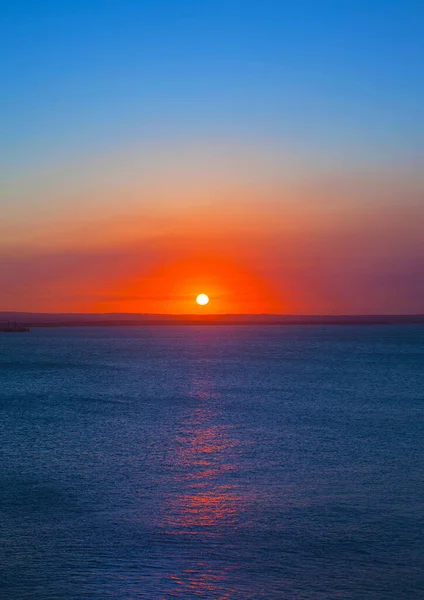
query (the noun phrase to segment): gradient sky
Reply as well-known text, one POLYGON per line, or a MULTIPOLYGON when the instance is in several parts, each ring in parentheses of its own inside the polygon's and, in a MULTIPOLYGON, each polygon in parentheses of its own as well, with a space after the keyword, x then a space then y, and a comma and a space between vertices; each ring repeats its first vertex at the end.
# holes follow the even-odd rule
POLYGON ((0 0, 0 310, 59 312, 206 312, 193 303, 198 292, 210 294, 209 312, 342 314, 385 313, 424 313, 424 8, 420 0, 393 1, 389 0, 0 0))

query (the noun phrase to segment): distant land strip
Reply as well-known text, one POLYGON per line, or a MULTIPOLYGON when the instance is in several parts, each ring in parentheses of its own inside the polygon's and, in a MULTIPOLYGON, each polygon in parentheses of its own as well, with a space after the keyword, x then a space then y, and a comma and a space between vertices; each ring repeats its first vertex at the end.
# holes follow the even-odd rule
POLYGON ((91 314, 47 314, 2 312, 0 316, 0 326, 12 322, 25 327, 105 327, 188 326, 276 326, 299 325, 384 325, 407 324, 424 324, 424 314, 414 315, 200 315, 142 315, 120 314, 95 315, 91 314))

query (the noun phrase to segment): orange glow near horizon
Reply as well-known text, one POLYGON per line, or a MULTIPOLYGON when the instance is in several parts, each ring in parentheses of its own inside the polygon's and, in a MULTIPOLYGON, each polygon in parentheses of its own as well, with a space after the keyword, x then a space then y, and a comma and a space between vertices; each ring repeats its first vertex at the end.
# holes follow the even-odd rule
POLYGON ((95 312, 122 312, 168 314, 204 314, 206 310, 213 314, 250 313, 261 313, 273 308, 278 295, 256 274, 229 260, 199 255, 169 262, 165 265, 160 264, 141 277, 131 276, 110 292, 111 301, 105 293, 106 299, 97 303, 94 307, 95 312), (208 294, 199 294, 198 290, 208 290, 208 294), (115 292, 118 287, 119 293, 115 292))
MULTIPOLYGON (((167 186, 161 201, 142 190, 118 194, 122 205, 116 202, 117 192, 114 188, 103 197, 96 191, 94 205, 87 204, 77 197, 66 206, 66 212, 54 212, 41 224, 35 219, 17 217, 3 225, 0 243, 0 310, 51 313, 246 314, 387 314, 422 312, 422 264, 417 260, 422 244, 423 213, 413 180, 406 189, 396 182, 389 188, 394 198, 410 196, 411 200, 400 205, 389 194, 387 182, 362 182, 350 179, 293 186, 277 183, 273 194, 266 186, 262 192, 256 187, 246 191, 242 186, 217 185, 206 193, 194 185, 167 186), (412 265, 405 287, 393 285, 405 272, 406 265, 412 265), (201 306, 194 301, 200 293, 207 293, 211 303, 201 306), (141 208, 146 200, 152 200, 152 208, 143 212, 141 208)), ((39 206, 38 216, 46 215, 39 206)))

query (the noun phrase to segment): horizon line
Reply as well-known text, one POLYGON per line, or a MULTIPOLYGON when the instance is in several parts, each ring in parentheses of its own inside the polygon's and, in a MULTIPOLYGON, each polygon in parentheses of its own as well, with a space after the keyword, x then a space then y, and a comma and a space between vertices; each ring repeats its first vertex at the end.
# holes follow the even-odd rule
POLYGON ((296 317, 304 317, 333 318, 346 317, 351 318, 358 317, 362 318, 367 317, 424 317, 424 312, 414 312, 394 313, 390 312, 374 313, 370 312, 358 313, 268 313, 264 312, 258 313, 160 313, 126 312, 51 312, 0 310, 0 316, 7 315, 25 315, 48 316, 64 316, 87 317, 117 316, 124 317, 150 317, 185 318, 199 318, 212 317, 216 318, 225 317, 296 317))

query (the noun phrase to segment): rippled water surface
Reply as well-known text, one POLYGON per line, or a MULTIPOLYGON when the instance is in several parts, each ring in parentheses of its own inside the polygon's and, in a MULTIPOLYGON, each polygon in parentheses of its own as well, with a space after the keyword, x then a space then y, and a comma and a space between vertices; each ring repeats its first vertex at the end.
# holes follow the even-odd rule
POLYGON ((424 326, 223 327, 198 327, 35 329, 29 334, 0 334, 0 401, 2 436, 0 597, 10 600, 44 600, 204 598, 208 599, 413 600, 424 597, 424 326))

